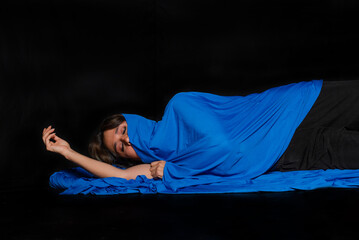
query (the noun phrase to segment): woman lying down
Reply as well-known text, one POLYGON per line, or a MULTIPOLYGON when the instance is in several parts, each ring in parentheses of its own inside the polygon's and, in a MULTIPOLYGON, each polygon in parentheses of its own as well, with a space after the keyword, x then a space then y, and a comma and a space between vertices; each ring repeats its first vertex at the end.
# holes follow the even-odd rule
POLYGON ((47 150, 60 154, 70 161, 76 163, 79 167, 54 173, 50 178, 50 185, 55 188, 65 190, 62 194, 113 194, 138 192, 145 193, 213 193, 238 192, 306 190, 325 187, 358 187, 359 180, 359 81, 324 82, 320 79, 311 81, 295 83, 270 89, 266 91, 245 96, 221 96, 208 93, 192 92, 178 93, 170 100, 160 121, 156 122, 134 114, 116 114, 108 117, 101 124, 98 132, 89 145, 90 158, 71 149, 69 143, 56 135, 55 129, 50 126, 44 129, 42 138, 47 150))

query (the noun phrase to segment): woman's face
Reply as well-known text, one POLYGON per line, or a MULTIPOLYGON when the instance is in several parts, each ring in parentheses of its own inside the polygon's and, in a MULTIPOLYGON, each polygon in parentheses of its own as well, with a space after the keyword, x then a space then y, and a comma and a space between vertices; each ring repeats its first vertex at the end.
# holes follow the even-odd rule
POLYGON ((127 123, 128 122, 124 121, 117 127, 116 128, 104 131, 104 143, 108 150, 109 150, 116 156, 118 156, 124 158, 136 159, 140 159, 139 157, 131 145, 127 132, 127 123))

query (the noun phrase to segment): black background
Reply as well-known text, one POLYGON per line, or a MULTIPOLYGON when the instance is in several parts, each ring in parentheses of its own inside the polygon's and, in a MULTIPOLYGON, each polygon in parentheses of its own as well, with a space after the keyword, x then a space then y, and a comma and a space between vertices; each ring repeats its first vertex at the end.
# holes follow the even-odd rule
POLYGON ((0 183, 1 205, 4 211, 0 220, 6 237, 16 239, 77 239, 81 236, 98 239, 125 236, 135 239, 153 237, 170 239, 177 238, 223 239, 235 235, 239 238, 248 235, 256 239, 263 239, 276 233, 276 238, 290 239, 317 238, 323 234, 329 239, 355 239, 356 230, 350 218, 358 211, 359 192, 355 190, 317 190, 309 192, 171 196, 155 195, 151 196, 131 195, 116 197, 60 197, 48 187, 48 178, 55 171, 75 166, 60 156, 45 151, 41 138, 42 129, 52 124, 59 136, 69 141, 74 150, 87 154, 88 140, 102 119, 113 113, 135 113, 156 120, 160 119, 167 101, 176 93, 182 91, 200 91, 226 95, 243 95, 288 83, 318 79, 331 81, 359 79, 359 60, 358 1, 283 1, 246 0, 234 1, 153 0, 111 1, 15 1, 1 2, 0 9, 0 84, 0 183))

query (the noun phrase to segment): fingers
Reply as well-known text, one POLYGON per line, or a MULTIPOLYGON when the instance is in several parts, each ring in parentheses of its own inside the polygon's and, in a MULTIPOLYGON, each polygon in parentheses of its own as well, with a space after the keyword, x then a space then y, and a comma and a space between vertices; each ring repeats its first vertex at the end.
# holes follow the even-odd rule
POLYGON ((43 129, 43 134, 50 129, 51 129, 51 125, 49 126, 48 127, 43 129))
POLYGON ((46 144, 46 140, 50 133, 51 134, 55 129, 56 128, 51 128, 51 126, 49 126, 46 130, 45 128, 43 132, 43 136, 42 138, 44 143, 46 144))
POLYGON ((56 134, 56 132, 53 138, 56 142, 57 141, 61 139, 62 138, 59 138, 56 134))
POLYGON ((157 173, 159 165, 160 162, 158 161, 154 161, 156 162, 152 162, 150 165, 150 168, 151 174, 154 178, 157 177, 157 173))
POLYGON ((52 128, 51 125, 46 128, 43 129, 43 134, 42 139, 48 151, 52 151, 52 147, 56 141, 60 139, 56 136, 55 129, 56 128, 52 128), (50 140, 53 139, 53 141, 50 140))
POLYGON ((49 141, 54 137, 55 133, 51 133, 53 134, 48 135, 46 139, 46 144, 47 150, 51 150, 50 149, 49 147, 54 144, 52 143, 54 142, 49 141))
POLYGON ((155 176, 155 170, 152 168, 150 169, 151 175, 153 178, 157 178, 155 176))
POLYGON ((155 175, 156 171, 156 168, 152 166, 152 163, 150 168, 151 176, 154 178, 156 178, 156 173, 155 175))
POLYGON ((160 164, 164 164, 166 162, 162 160, 158 161, 151 162, 150 166, 151 165, 152 166, 156 166, 160 164))
POLYGON ((48 127, 43 129, 43 136, 50 130, 52 129, 51 125, 49 126, 48 127))
POLYGON ((164 161, 156 161, 151 163, 150 171, 153 178, 162 178, 163 176, 164 167, 166 162, 164 161))
POLYGON ((151 167, 154 167, 159 164, 159 161, 153 161, 155 162, 151 162, 150 166, 151 164, 151 167))

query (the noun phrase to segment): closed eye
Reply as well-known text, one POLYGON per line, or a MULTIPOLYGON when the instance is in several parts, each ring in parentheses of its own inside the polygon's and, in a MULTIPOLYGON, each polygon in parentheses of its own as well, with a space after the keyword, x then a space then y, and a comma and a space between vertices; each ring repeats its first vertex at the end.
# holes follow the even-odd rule
MULTIPOLYGON (((121 151, 124 152, 124 144, 122 141, 121 151)), ((123 134, 123 136, 126 132, 126 127, 124 127, 123 134)))
POLYGON ((114 146, 114 151, 115 155, 119 155, 118 154, 116 150, 117 144, 115 141, 114 146))

